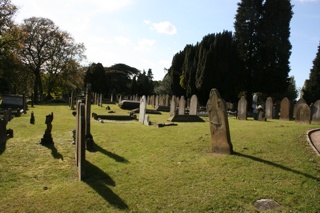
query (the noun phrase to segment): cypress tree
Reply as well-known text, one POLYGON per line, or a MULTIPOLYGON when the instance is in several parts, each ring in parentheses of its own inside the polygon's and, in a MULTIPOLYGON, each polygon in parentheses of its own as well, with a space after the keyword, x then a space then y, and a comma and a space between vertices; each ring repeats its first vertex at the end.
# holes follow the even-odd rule
POLYGON ((319 42, 318 50, 315 58, 313 62, 313 66, 311 70, 310 71, 309 78, 305 83, 304 87, 302 91, 303 95, 303 98, 310 104, 315 102, 320 99, 320 44, 319 42))

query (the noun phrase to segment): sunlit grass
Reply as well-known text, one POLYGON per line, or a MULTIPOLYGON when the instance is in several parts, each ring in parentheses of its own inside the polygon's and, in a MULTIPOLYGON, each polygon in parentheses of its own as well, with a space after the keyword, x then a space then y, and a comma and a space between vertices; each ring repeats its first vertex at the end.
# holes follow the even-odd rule
MULTIPOLYGON (((28 114, 12 120, 7 127, 14 129, 14 138, 8 140, 0 149, 0 208, 2 212, 117 212, 121 211, 142 212, 255 212, 254 201, 263 198, 272 198, 282 205, 279 211, 316 212, 320 210, 320 159, 309 146, 306 136, 307 130, 318 127, 317 125, 300 125, 295 123, 276 120, 261 122, 251 120, 239 121, 233 117, 229 118, 231 137, 235 154, 228 156, 215 156, 210 153, 210 140, 208 119, 204 117, 205 123, 180 123, 176 126, 157 128, 153 126, 145 126, 135 121, 101 123, 91 119, 91 130, 95 143, 95 151, 86 153, 87 164, 85 181, 78 182, 74 156, 75 147, 72 143, 72 131, 75 127, 75 119, 66 105, 41 105, 29 109, 28 114), (54 140, 54 149, 38 145, 45 131, 45 115, 54 112, 52 136, 54 140), (29 124, 31 110, 35 113, 36 125, 29 124)), ((151 122, 166 122, 169 113, 158 115, 150 114, 151 122)), ((92 105, 92 112, 99 114, 107 114, 106 103, 103 107, 92 105)), ((128 114, 115 105, 108 104, 118 114, 128 114)))

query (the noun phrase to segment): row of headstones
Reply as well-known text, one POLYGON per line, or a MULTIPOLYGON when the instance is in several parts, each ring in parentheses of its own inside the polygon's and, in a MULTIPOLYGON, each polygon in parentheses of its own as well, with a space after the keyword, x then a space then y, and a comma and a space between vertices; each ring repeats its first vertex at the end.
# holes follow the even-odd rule
MULTIPOLYGON (((288 98, 284 97, 278 105, 278 103, 274 104, 272 98, 268 97, 265 103, 264 109, 263 111, 257 106, 256 97, 254 97, 253 102, 254 113, 258 114, 258 121, 260 118, 260 113, 265 113, 265 119, 273 119, 278 118, 278 114, 280 114, 279 118, 282 120, 289 120, 294 118, 297 123, 305 123, 309 124, 312 122, 316 123, 320 122, 320 100, 316 101, 311 107, 307 105, 306 101, 303 98, 299 99, 297 103, 293 106, 293 105, 288 98)), ((243 120, 247 120, 247 101, 243 95, 238 102, 238 119, 243 120)))
POLYGON ((173 116, 177 114, 180 115, 185 115, 186 111, 185 112, 186 106, 189 110, 189 115, 197 115, 198 105, 198 99, 196 95, 192 95, 191 99, 186 101, 184 96, 179 97, 181 98, 174 96, 172 96, 170 106, 170 116, 173 116), (178 110, 175 109, 179 108, 178 109, 178 110))

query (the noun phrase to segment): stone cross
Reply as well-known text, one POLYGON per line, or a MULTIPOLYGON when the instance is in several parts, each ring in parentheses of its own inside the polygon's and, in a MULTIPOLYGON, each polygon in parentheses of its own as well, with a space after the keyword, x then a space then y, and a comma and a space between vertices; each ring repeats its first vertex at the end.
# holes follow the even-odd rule
POLYGON ((213 88, 210 92, 209 99, 207 103, 207 109, 209 117, 210 122, 210 128, 212 148, 212 152, 218 154, 231 154, 233 151, 233 147, 231 141, 229 126, 228 122, 227 109, 225 101, 221 98, 218 90, 213 88))

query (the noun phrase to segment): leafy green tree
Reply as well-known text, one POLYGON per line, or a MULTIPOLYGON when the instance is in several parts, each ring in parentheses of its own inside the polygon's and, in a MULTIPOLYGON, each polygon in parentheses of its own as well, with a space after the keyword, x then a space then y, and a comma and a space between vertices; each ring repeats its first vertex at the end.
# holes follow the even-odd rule
POLYGON ((168 73, 167 73, 162 80, 163 81, 160 81, 154 82, 155 87, 154 92, 155 90, 155 94, 160 95, 160 94, 163 95, 172 95, 171 86, 171 79, 168 73))
POLYGON ((303 88, 302 90, 303 98, 310 104, 315 102, 320 99, 320 42, 319 44, 315 59, 313 61, 313 66, 310 71, 309 78, 305 83, 303 88))
POLYGON ((68 63, 72 63, 80 61, 84 57, 83 53, 85 48, 83 44, 76 44, 71 36, 66 32, 61 31, 51 20, 39 17, 33 17, 25 20, 21 27, 24 32, 25 32, 26 36, 23 40, 23 48, 20 53, 20 57, 27 70, 34 75, 34 92, 35 96, 34 101, 38 103, 38 93, 43 94, 43 83, 41 77, 41 73, 46 73, 48 90, 47 91, 49 96, 54 85, 57 81, 58 76, 61 76, 61 72, 68 72, 68 63))
POLYGON ((148 74, 151 76, 148 76, 144 70, 142 73, 138 74, 137 79, 138 95, 143 96, 141 95, 146 95, 146 96, 150 95, 154 93, 154 89, 153 85, 152 80, 150 82, 150 77, 152 76, 152 72, 149 68, 148 74))
POLYGON ((173 58, 172 61, 171 66, 168 70, 168 75, 170 76, 171 88, 172 94, 178 96, 185 95, 185 89, 181 87, 180 82, 180 77, 182 74, 182 67, 184 60, 184 55, 185 55, 184 51, 179 51, 181 52, 176 53, 173 58))
POLYGON ((91 83, 91 88, 92 92, 100 93, 102 94, 106 94, 107 92, 107 86, 106 79, 105 70, 102 64, 100 63, 94 64, 96 63, 92 63, 89 67, 86 73, 85 78, 85 84, 91 83))
POLYGON ((256 90, 265 93, 269 96, 272 96, 273 94, 282 93, 286 91, 289 84, 289 80, 288 75, 290 71, 289 60, 291 53, 291 44, 289 40, 290 34, 290 22, 293 14, 290 0, 266 0, 263 6, 263 10, 261 24, 261 31, 260 35, 261 45, 261 50, 259 50, 259 66, 255 75, 256 90))
POLYGON ((180 86, 186 90, 186 97, 191 97, 192 95, 197 93, 195 83, 197 68, 197 61, 198 57, 196 56, 198 47, 196 46, 191 45, 187 45, 184 50, 184 61, 182 65, 182 73, 180 79, 180 86))
POLYGON ((256 71, 258 70, 259 62, 259 52, 258 52, 261 48, 261 43, 260 39, 261 33, 261 24, 262 14, 263 0, 243 0, 238 3, 238 7, 234 25, 235 31, 235 38, 237 43, 239 56, 243 62, 244 70, 245 90, 247 93, 248 106, 251 106, 252 98, 252 93, 256 91, 257 87, 254 80, 256 76, 256 71))

